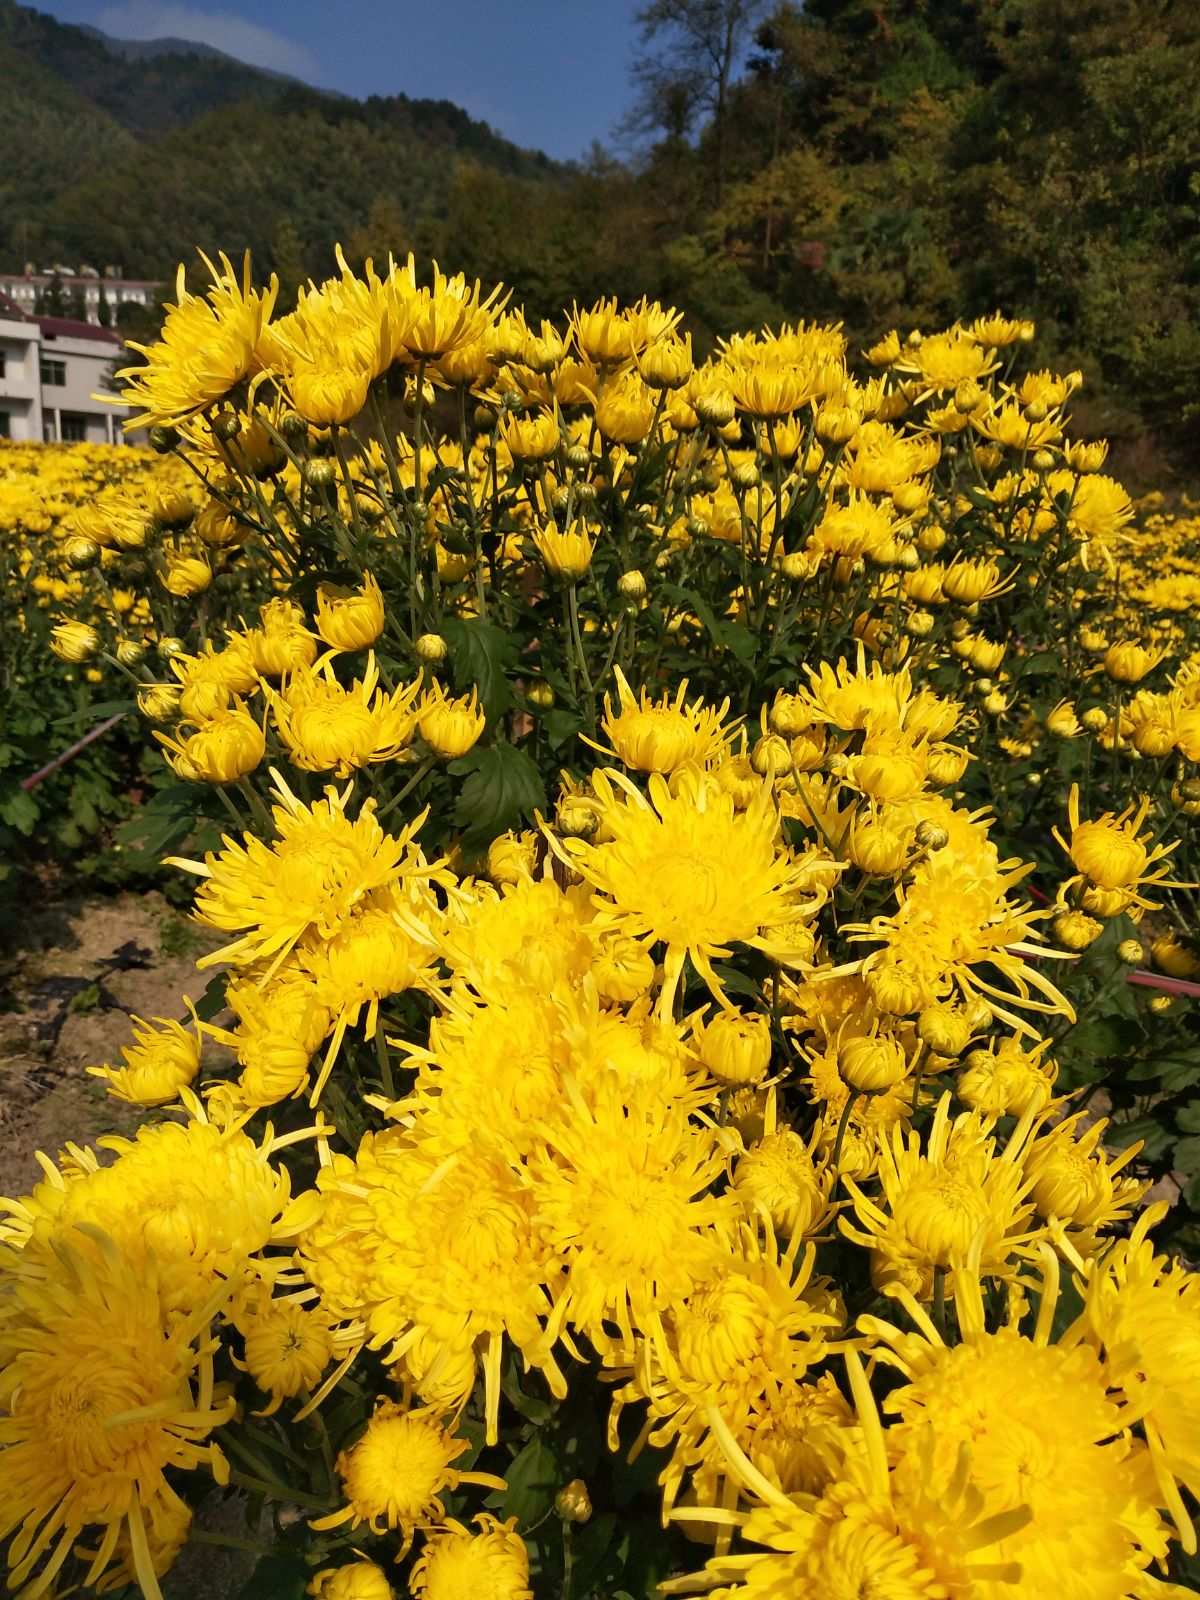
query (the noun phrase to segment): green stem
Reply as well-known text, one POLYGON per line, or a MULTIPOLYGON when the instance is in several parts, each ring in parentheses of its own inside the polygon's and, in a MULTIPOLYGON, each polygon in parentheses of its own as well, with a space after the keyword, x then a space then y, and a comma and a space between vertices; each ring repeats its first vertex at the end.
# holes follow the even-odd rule
POLYGON ((932 1316, 934 1324, 944 1342, 946 1334, 946 1268, 937 1265, 934 1269, 933 1298, 932 1316))
POLYGON ((411 779, 403 786, 399 792, 376 812, 376 820, 380 821, 400 804, 430 771, 435 764, 435 758, 429 756, 421 763, 411 779))
POLYGON ((390 1055, 382 1026, 377 1023, 375 1034, 375 1048, 380 1071, 383 1090, 390 1102, 396 1099, 394 1079, 390 1055))
POLYGON ((847 1127, 853 1107, 858 1097, 857 1092, 851 1091, 842 1110, 837 1130, 832 1159, 832 1164, 836 1174, 838 1171, 841 1152, 847 1127))

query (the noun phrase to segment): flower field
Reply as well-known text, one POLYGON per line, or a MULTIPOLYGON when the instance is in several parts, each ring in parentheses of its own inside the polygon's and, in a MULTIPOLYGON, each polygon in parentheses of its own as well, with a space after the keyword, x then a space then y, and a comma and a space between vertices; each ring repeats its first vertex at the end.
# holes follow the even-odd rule
POLYGON ((244 1495, 256 1597, 635 1600, 657 1593, 832 1600, 1147 1600, 1195 1591, 1200 1440, 1200 1039, 1196 897, 1200 871, 1200 518, 1134 503, 1069 417, 1080 376, 1039 369, 1035 327, 1000 315, 852 349, 838 327, 803 324, 733 336, 700 361, 670 307, 602 302, 532 326, 503 293, 407 263, 338 273, 277 315, 274 288, 220 257, 204 295, 180 287, 159 338, 123 376, 153 449, 0 447, 5 639, 0 815, 13 849, 158 874, 219 940, 172 1017, 139 1019, 121 1059, 92 1067, 111 1095, 149 1113, 136 1134, 46 1152, 30 1191, 0 1203, 0 1513, 11 1587, 28 1596, 137 1590, 152 1600, 215 1495, 244 1495), (104 717, 115 729, 32 790, 18 781, 104 717))

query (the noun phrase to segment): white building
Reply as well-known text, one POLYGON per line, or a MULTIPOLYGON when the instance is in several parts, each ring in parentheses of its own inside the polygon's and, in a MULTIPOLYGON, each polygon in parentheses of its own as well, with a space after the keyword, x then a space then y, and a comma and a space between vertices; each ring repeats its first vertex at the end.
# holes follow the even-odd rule
POLYGON ((114 392, 113 368, 121 363, 122 343, 118 335, 90 323, 25 315, 0 292, 0 437, 21 441, 56 441, 123 442, 122 424, 130 409, 96 397, 114 392))
POLYGON ((154 306, 162 282, 122 278, 119 267, 106 267, 103 276, 96 269, 84 266, 75 271, 69 267, 58 267, 36 272, 31 264, 27 264, 23 274, 0 274, 0 294, 6 295, 27 315, 36 315, 38 306, 49 291, 57 274, 65 301, 69 305, 78 297, 82 298, 86 321, 99 327, 102 299, 109 307, 112 325, 116 326, 119 307, 125 304, 154 306))

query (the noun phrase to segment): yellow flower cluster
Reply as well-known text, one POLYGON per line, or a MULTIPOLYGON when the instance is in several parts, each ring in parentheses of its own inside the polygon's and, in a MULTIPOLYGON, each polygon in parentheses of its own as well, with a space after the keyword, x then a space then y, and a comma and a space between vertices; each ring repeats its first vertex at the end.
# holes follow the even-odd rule
POLYGON ((1017 369, 1034 330, 998 315, 927 336, 890 334, 856 363, 839 328, 798 326, 732 338, 701 363, 672 309, 601 302, 535 328, 497 292, 395 262, 310 286, 287 315, 222 257, 206 295, 186 290, 127 382, 163 449, 189 462, 211 497, 171 531, 170 571, 203 557, 226 585, 148 584, 149 621, 104 635, 113 655, 157 639, 158 672, 127 650, 142 707, 198 810, 228 822, 219 844, 171 859, 198 880, 194 914, 225 941, 199 964, 217 975, 187 1023, 139 1023, 123 1064, 95 1068, 115 1096, 159 1111, 135 1138, 64 1152, 30 1195, 7 1203, 0 1319, 0 1516, 15 1580, 45 1593, 73 1558, 88 1585, 135 1578, 148 1597, 187 1533, 186 1495, 198 1466, 302 1511, 315 1597, 521 1600, 568 1591, 582 1551, 593 1593, 636 1591, 919 1600, 1167 1600, 1200 1489, 1200 1287, 1154 1240, 1168 1208, 1145 1204, 1152 1159, 1077 1098, 1088 1065, 1146 1027, 1187 1028, 1171 993, 1138 1005, 1124 979, 1148 946, 1177 989, 1196 968, 1180 926, 1194 860, 1200 669, 1120 610, 1135 513, 1097 446, 1068 438, 1066 408, 1079 376, 1017 369), (655 1546, 645 1581, 621 1576, 639 1540, 655 1546))

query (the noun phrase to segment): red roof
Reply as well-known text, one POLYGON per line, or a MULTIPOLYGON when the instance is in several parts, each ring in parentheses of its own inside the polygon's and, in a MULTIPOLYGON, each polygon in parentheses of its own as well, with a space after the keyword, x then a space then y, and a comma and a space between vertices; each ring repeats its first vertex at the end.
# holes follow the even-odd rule
POLYGON ((55 317, 35 317, 36 321, 44 337, 48 338, 65 337, 90 339, 119 346, 122 342, 119 335, 110 330, 84 321, 55 317))

